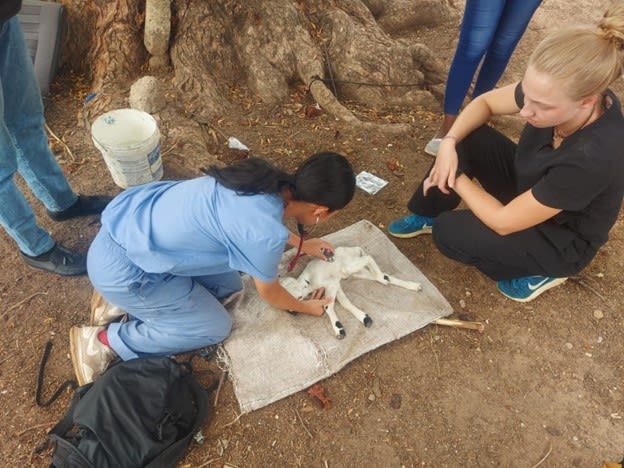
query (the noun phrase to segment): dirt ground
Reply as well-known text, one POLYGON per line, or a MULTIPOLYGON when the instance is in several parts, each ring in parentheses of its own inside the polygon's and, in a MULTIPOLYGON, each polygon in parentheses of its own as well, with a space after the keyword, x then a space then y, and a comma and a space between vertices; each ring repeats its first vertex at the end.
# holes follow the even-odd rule
MULTIPOLYGON (((236 467, 285 466, 320 467, 599 467, 603 461, 620 461, 624 455, 624 317, 621 312, 624 301, 624 220, 621 215, 607 243, 582 274, 525 306, 506 299, 496 292, 494 283, 474 269, 459 265, 440 255, 427 235, 413 240, 395 240, 397 246, 431 280, 453 306, 456 312, 486 323, 484 334, 432 325, 359 358, 332 377, 321 382, 333 404, 327 411, 303 391, 240 418, 231 383, 225 380, 210 422, 203 427, 204 443, 194 445, 180 467, 236 467)), ((358 190, 353 202, 317 233, 326 234, 364 218, 382 227, 403 213, 408 197, 432 160, 421 150, 436 130, 439 116, 437 109, 397 109, 372 115, 364 106, 347 105, 363 117, 413 123, 412 133, 396 139, 354 131, 326 115, 306 119, 304 109, 311 97, 294 87, 291 100, 280 109, 267 109, 245 97, 245 89, 232 91, 241 98, 240 112, 213 123, 215 137, 208 154, 189 154, 166 134, 178 111, 174 98, 159 117, 166 179, 200 176, 199 168, 215 159, 233 160, 221 136, 236 136, 258 154, 290 169, 315 150, 334 150, 348 155, 357 172, 367 170, 390 182, 374 197, 358 190)), ((0 235, 0 253, 4 263, 0 275, 0 465, 9 467, 48 466, 50 454, 32 452, 69 404, 70 392, 46 410, 36 406, 34 397, 39 362, 45 343, 52 339, 54 346, 46 374, 46 396, 66 379, 73 378, 68 345, 68 328, 87 322, 91 287, 87 277, 61 278, 29 269, 20 259, 10 238, 3 231, 0 235)), ((71 155, 51 136, 52 145, 76 192, 119 194, 81 119, 76 77, 64 72, 47 104, 48 126, 71 148, 71 155)), ((520 80, 529 51, 549 29, 565 22, 597 19, 607 1, 546 1, 540 8, 511 61, 502 83, 520 80)), ((84 252, 99 228, 98 217, 55 223, 47 219, 40 203, 33 202, 40 221, 59 241, 84 252)), ((448 65, 453 54, 460 14, 451 22, 435 29, 419 31, 412 36, 432 47, 448 65)), ((496 120, 493 125, 516 138, 522 122, 515 119, 496 120)), ((217 378, 221 372, 212 361, 199 366, 214 370, 217 378)), ((614 89, 624 98, 621 82, 614 89)), ((172 77, 165 75, 159 78, 165 83, 172 77)))

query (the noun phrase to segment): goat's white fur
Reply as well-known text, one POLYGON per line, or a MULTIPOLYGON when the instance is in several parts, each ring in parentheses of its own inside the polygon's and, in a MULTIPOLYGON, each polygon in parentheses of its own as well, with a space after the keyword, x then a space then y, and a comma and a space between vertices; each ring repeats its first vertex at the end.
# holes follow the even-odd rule
MULTIPOLYGON (((372 320, 366 313, 355 306, 347 297, 341 287, 340 281, 351 276, 376 281, 384 285, 391 284, 402 287, 409 290, 418 291, 422 289, 420 283, 402 280, 383 273, 373 258, 365 253, 361 247, 337 247, 332 261, 324 261, 320 259, 311 260, 298 277, 285 277, 280 279, 281 285, 295 297, 301 300, 320 287, 324 287, 326 297, 333 297, 367 327, 372 324, 372 320)), ((329 318, 336 337, 340 339, 344 338, 345 331, 334 310, 334 301, 326 307, 326 313, 329 318)))

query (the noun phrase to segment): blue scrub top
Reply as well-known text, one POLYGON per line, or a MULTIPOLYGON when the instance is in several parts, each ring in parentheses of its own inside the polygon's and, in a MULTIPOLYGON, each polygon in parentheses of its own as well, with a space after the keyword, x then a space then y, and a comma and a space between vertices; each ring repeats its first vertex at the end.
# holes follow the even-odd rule
POLYGON ((278 265, 287 242, 289 232, 283 224, 284 207, 282 198, 277 194, 241 195, 217 183, 214 178, 208 176, 184 181, 155 182, 128 189, 116 197, 102 213, 102 225, 109 233, 113 240, 125 249, 129 260, 143 270, 150 273, 168 273, 180 276, 198 276, 220 274, 230 271, 241 271, 266 282, 276 279, 278 265))

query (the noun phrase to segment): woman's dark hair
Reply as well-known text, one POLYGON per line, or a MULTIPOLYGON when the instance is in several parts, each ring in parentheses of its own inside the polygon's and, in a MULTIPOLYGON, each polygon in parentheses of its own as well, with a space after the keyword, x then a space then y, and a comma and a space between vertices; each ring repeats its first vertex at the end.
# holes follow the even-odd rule
POLYGON ((216 179, 220 184, 241 194, 246 195, 279 193, 285 188, 289 189, 294 199, 317 204, 328 208, 333 211, 343 208, 351 201, 355 190, 355 175, 349 162, 344 156, 331 152, 321 152, 311 156, 291 175, 287 173, 265 160, 258 158, 249 158, 227 167, 221 168, 210 166, 205 172, 216 179))

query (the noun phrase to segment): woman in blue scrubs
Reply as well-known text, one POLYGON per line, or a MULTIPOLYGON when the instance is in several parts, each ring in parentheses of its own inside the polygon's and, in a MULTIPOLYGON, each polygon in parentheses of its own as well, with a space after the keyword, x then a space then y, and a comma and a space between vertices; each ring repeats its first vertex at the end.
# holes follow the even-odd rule
MULTIPOLYGON (((114 308, 102 308, 127 312, 127 321, 111 321, 115 314, 95 314, 88 327, 73 327, 70 332, 70 346, 75 372, 81 386, 98 377, 116 355, 125 360, 146 356, 175 354, 221 342, 230 334, 232 320, 220 300, 242 288, 239 271, 249 274, 253 279, 259 295, 269 304, 277 308, 320 316, 332 298, 323 298, 320 290, 307 300, 298 300, 281 287, 277 277, 278 264, 286 246, 298 246, 301 238, 288 230, 283 223, 286 217, 301 225, 312 225, 327 220, 352 200, 355 187, 354 171, 346 158, 336 153, 319 153, 310 157, 291 175, 261 159, 251 158, 225 168, 210 167, 208 176, 184 181, 153 182, 127 190, 112 201, 102 215, 102 228, 91 245, 87 259, 88 275, 95 288, 114 308)), ((302 241, 301 252, 321 258, 333 252, 332 245, 318 238, 302 241)))

